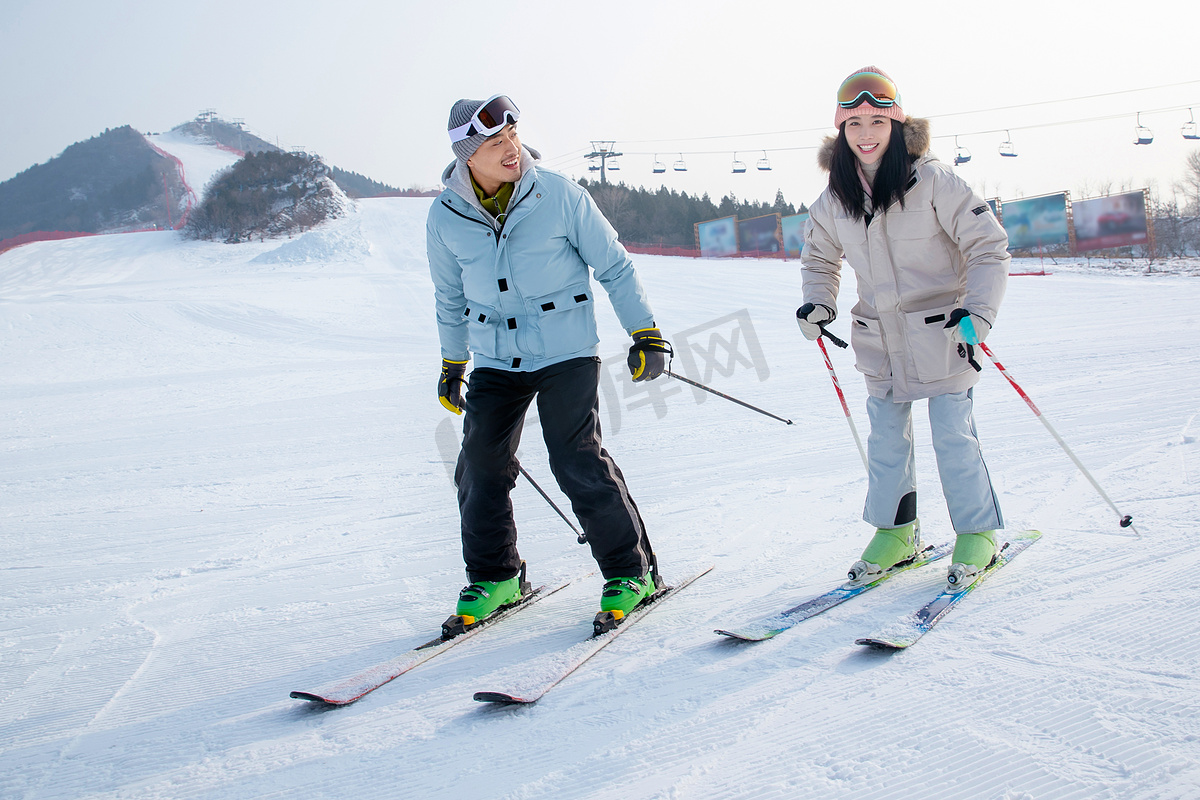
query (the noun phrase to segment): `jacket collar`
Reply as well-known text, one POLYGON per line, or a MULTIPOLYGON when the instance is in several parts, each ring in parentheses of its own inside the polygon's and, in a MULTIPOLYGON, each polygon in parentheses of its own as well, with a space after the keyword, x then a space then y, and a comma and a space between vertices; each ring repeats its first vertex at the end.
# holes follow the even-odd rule
MULTIPOLYGON (((477 211, 483 218, 499 231, 501 224, 485 210, 479 201, 472 186, 469 168, 466 162, 460 159, 449 164, 443 172, 442 181, 447 191, 452 192, 477 211)), ((508 204, 511 210, 527 188, 533 185, 536 179, 536 165, 541 157, 539 152, 522 144, 521 165, 522 173, 514 188, 513 197, 508 204)))

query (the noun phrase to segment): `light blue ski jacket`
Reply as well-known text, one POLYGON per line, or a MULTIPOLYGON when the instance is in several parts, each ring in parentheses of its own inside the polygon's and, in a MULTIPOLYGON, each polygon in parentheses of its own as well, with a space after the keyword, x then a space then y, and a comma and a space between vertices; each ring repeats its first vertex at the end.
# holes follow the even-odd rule
POLYGON ((499 222, 482 209, 470 183, 469 168, 457 160, 442 174, 446 188, 431 206, 427 222, 427 254, 435 290, 436 313, 443 359, 463 362, 473 355, 475 366, 529 372, 576 357, 597 355, 599 340, 594 312, 594 288, 589 277, 589 266, 608 295, 619 320, 628 333, 654 326, 653 315, 630 257, 586 190, 565 176, 536 166, 537 152, 522 147, 522 171, 506 213, 499 222))

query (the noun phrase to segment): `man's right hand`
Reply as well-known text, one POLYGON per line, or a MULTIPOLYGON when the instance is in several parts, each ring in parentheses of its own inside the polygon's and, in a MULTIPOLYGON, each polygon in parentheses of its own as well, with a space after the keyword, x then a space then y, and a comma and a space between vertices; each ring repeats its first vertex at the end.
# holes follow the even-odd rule
POLYGON ((462 388, 465 384, 464 378, 468 361, 457 362, 443 359, 441 373, 437 387, 439 402, 450 411, 456 414, 462 414, 462 388))
POLYGON ((796 311, 797 322, 804 336, 811 341, 819 339, 822 335, 824 326, 835 319, 837 313, 826 305, 806 303, 796 311))

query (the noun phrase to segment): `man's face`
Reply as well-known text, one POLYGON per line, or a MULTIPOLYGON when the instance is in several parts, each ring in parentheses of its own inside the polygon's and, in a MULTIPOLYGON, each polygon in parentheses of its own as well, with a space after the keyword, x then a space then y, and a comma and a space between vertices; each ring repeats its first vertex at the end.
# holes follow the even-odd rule
POLYGON ((521 172, 520 160, 521 148, 515 122, 508 125, 500 132, 487 139, 476 151, 467 162, 472 175, 483 190, 489 195, 493 195, 503 183, 514 182, 520 178, 521 172))

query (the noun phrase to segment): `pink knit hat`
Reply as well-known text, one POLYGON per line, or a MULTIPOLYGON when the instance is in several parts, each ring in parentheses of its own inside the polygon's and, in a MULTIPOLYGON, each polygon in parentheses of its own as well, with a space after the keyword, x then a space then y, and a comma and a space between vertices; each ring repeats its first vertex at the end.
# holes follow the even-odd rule
POLYGON ((899 92, 891 78, 878 67, 868 66, 855 71, 843 81, 838 93, 838 103, 835 115, 835 127, 840 127, 845 120, 852 116, 863 114, 878 115, 895 119, 903 123, 907 117, 901 106, 901 98, 899 92), (869 103, 867 97, 868 91, 875 100, 892 100, 892 105, 884 107, 878 107, 869 103), (847 102, 855 103, 851 108, 842 107, 842 99, 845 94, 847 102))

